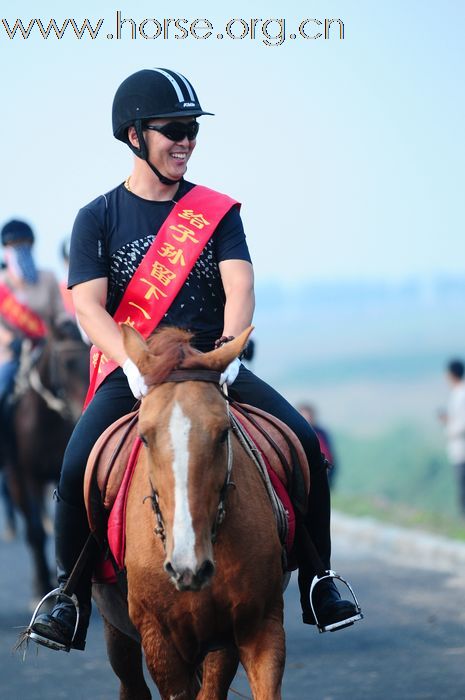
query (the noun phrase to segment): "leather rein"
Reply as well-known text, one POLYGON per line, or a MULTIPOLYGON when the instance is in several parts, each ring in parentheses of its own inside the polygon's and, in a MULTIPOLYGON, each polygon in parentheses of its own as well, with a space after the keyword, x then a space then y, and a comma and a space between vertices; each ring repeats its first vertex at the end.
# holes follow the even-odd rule
MULTIPOLYGON (((224 481, 220 491, 219 500, 215 520, 212 527, 211 538, 212 543, 215 543, 218 529, 225 519, 226 513, 226 500, 229 487, 236 487, 231 478, 233 459, 231 443, 231 431, 228 429, 227 440, 227 469, 224 481)), ((220 372, 202 369, 181 369, 172 371, 161 383, 193 381, 199 381, 212 383, 216 385, 219 391, 226 401, 228 417, 230 417, 229 405, 227 395, 223 394, 219 384, 220 378, 220 372)), ((152 507, 156 517, 157 525, 154 530, 155 534, 161 539, 164 549, 166 549, 166 537, 163 517, 159 503, 159 495, 151 483, 152 494, 144 498, 144 500, 151 499, 152 507)), ((230 423, 232 428, 231 418, 230 423)))

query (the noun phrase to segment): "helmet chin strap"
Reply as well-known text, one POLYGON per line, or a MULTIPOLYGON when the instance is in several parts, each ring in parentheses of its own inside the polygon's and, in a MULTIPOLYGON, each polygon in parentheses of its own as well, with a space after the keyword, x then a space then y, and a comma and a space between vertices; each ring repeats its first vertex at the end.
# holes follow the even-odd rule
POLYGON ((137 120, 134 125, 138 138, 139 144, 139 148, 137 148, 131 144, 128 139, 128 144, 135 154, 147 163, 150 168, 163 184, 168 185, 174 185, 178 183, 182 180, 182 176, 176 180, 171 179, 162 174, 149 160, 147 147, 143 133, 142 124, 142 120, 137 120))
POLYGON ((151 169, 163 184, 168 185, 173 185, 179 183, 182 178, 182 176, 178 179, 176 180, 170 179, 165 176, 146 158, 145 160, 151 169))

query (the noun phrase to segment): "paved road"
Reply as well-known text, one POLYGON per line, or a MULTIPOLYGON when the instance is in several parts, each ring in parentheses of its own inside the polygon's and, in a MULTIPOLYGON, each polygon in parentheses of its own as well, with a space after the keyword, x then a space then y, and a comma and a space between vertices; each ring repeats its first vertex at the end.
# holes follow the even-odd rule
MULTIPOLYGON (((400 565, 381 553, 360 549, 349 554, 345 543, 335 544, 334 565, 351 580, 363 605, 366 619, 352 628, 330 634, 318 635, 313 628, 301 625, 296 584, 292 581, 286 593, 287 661, 283 691, 285 700, 437 700, 465 700, 465 572, 460 576, 453 572, 439 573, 414 565, 400 565)), ((29 567, 24 547, 20 542, 0 543, 0 699, 55 700, 112 700, 118 698, 118 684, 106 661, 101 625, 96 613, 93 617, 87 651, 68 654, 30 647, 26 660, 12 650, 19 626, 28 622, 29 567)), ((233 687, 246 696, 249 692, 243 673, 239 673, 233 687)))

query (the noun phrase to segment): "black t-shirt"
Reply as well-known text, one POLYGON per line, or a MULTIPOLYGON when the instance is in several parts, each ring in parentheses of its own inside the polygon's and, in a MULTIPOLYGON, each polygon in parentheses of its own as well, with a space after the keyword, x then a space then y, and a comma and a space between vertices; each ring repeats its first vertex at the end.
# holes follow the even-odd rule
MULTIPOLYGON (((174 201, 157 202, 143 199, 130 192, 121 184, 110 192, 97 198, 78 212, 72 232, 68 283, 69 287, 94 279, 106 277, 108 281, 108 292, 106 308, 110 314, 114 314, 129 282, 162 225, 174 206, 174 201)), ((223 218, 199 257, 188 277, 160 324, 180 327, 195 332, 195 345, 202 350, 211 349, 213 342, 222 334, 225 296, 218 265, 222 261, 232 259, 251 261, 238 208, 234 206, 223 218)), ((175 202, 195 186, 183 179, 175 196, 175 202)))

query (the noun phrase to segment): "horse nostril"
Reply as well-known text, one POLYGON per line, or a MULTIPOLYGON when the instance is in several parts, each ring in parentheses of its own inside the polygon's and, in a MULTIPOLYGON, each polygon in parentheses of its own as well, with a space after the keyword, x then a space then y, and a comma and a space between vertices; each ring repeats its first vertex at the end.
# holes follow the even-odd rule
POLYGON ((209 580, 213 575, 215 571, 215 566, 211 560, 205 560, 199 569, 197 573, 197 577, 201 583, 209 580))
POLYGON ((212 561, 207 559, 203 563, 195 574, 190 568, 186 568, 181 571, 175 569, 170 560, 165 561, 164 565, 164 569, 179 590, 200 590, 203 586, 208 584, 215 571, 215 567, 212 561))
POLYGON ((164 568, 165 570, 171 577, 175 577, 176 573, 170 561, 166 561, 164 565, 164 568))

